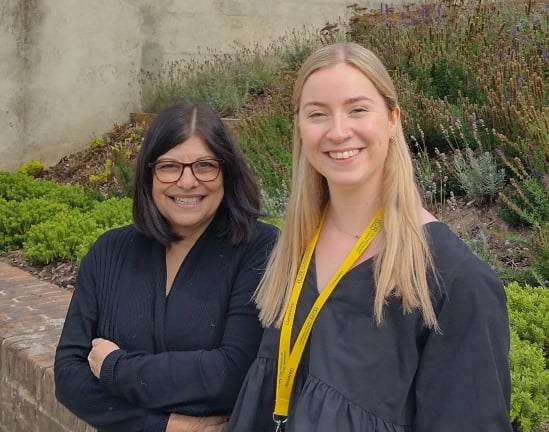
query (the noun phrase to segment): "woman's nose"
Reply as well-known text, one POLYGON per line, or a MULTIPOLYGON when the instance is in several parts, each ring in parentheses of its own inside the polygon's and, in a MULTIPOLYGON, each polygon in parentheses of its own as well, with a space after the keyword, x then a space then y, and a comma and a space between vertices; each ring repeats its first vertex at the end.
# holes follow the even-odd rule
POLYGON ((184 166, 183 171, 177 183, 178 186, 185 189, 191 188, 196 186, 198 182, 193 173, 190 166, 184 166))
POLYGON ((329 130, 326 137, 335 143, 339 144, 344 142, 351 137, 353 133, 347 120, 344 116, 338 115, 334 115, 330 124, 329 130))

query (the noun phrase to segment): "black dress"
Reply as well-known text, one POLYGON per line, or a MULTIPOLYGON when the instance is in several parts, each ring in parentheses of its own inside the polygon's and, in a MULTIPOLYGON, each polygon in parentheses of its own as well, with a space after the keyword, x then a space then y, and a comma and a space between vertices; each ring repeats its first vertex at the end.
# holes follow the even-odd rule
MULTIPOLYGON (((435 222, 425 225, 439 275, 439 288, 432 284, 432 296, 442 334, 424 328, 420 312, 404 314, 398 297, 389 299, 384 310, 384 320, 381 326, 376 325, 373 318, 374 285, 371 259, 356 266, 344 276, 318 316, 294 384, 286 430, 292 432, 508 432, 512 430, 509 419, 510 381, 508 362, 509 336, 505 294, 502 284, 488 265, 476 258, 463 242, 454 235, 444 223, 435 222)), ((240 394, 228 428, 229 432, 266 432, 275 430, 272 414, 274 405, 279 329, 270 328, 265 331, 257 358, 250 368, 240 394)), ((292 344, 310 307, 318 295, 314 259, 310 266, 299 302, 293 332, 292 344)))

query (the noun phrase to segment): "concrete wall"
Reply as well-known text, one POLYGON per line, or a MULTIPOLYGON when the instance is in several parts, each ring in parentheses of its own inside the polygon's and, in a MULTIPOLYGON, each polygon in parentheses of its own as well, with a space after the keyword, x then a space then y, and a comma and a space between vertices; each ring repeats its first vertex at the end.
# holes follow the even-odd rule
MULTIPOLYGON (((254 43, 264 44, 291 31, 306 26, 318 30, 325 22, 348 18, 350 0, 200 0, 0 0, 0 13, 0 170, 13 170, 32 159, 38 159, 49 165, 55 164, 61 156, 84 148, 90 139, 109 130, 114 122, 127 122, 129 112, 140 109, 140 90, 137 77, 141 69, 149 70, 160 63, 183 58, 195 58, 211 48, 221 51, 230 51, 235 43, 250 45, 254 43)), ((360 6, 373 6, 376 2, 369 0, 360 6)))

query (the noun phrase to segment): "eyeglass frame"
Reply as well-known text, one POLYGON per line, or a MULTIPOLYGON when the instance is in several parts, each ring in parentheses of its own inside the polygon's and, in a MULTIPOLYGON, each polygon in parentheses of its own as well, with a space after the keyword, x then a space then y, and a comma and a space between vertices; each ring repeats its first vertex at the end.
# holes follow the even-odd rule
POLYGON ((183 175, 186 167, 190 167, 192 175, 197 181, 202 182, 211 182, 216 180, 219 176, 224 160, 219 158, 206 158, 204 159, 199 159, 195 161, 189 163, 185 163, 169 159, 164 160, 160 160, 153 162, 148 163, 147 166, 152 169, 154 175, 159 182, 166 184, 171 183, 175 183, 179 181, 183 175), (218 171, 216 175, 213 179, 209 180, 202 180, 198 178, 193 169, 193 165, 200 162, 206 162, 209 161, 215 161, 219 163, 218 171), (176 180, 170 181, 161 181, 156 171, 156 165, 168 162, 181 166, 181 172, 179 176, 176 180))

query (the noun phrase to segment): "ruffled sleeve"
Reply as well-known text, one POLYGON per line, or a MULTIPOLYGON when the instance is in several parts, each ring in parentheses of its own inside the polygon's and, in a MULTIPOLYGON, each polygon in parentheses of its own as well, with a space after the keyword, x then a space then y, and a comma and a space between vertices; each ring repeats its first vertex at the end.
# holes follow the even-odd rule
POLYGON ((464 252, 460 265, 449 266, 452 270, 442 275, 445 282, 445 292, 439 306, 438 319, 441 333, 432 332, 426 343, 418 371, 416 389, 416 416, 413 430, 419 432, 456 432, 460 431, 483 432, 512 432, 509 416, 510 379, 508 362, 509 332, 504 288, 492 270, 485 264, 468 252, 464 252))

